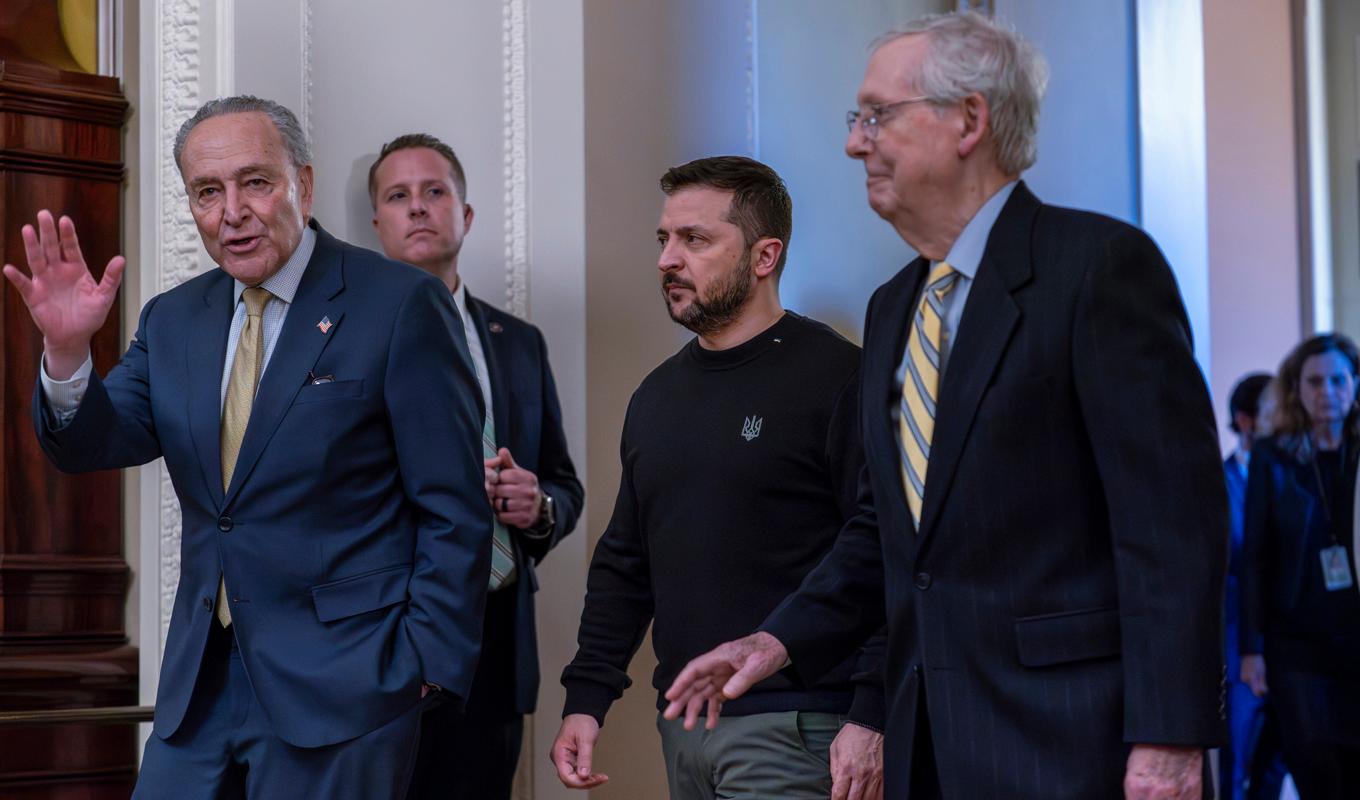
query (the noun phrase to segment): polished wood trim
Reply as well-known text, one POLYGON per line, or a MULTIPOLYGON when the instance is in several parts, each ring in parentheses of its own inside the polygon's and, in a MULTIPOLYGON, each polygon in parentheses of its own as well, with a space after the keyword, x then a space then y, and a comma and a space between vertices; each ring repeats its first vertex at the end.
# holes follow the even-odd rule
POLYGON ((117 706, 117 707, 62 709, 32 711, 0 712, 0 727, 80 723, 93 724, 114 724, 152 722, 154 718, 154 706, 117 706))

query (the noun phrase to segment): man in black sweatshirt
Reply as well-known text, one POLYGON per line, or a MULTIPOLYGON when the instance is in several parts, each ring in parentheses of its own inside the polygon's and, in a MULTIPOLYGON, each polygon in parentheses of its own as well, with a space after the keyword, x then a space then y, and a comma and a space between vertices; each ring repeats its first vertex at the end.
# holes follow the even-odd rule
MULTIPOLYGON (((782 309, 777 291, 792 225, 792 206, 783 182, 772 169, 748 158, 706 158, 669 170, 660 181, 666 198, 657 232, 661 289, 671 317, 698 336, 646 377, 630 401, 621 441, 622 476, 613 516, 593 555, 576 656, 562 676, 567 695, 562 726, 551 752, 564 785, 585 790, 609 780, 593 770, 593 750, 608 708, 630 684, 626 669, 650 622, 659 663, 652 684, 663 691, 690 658, 757 626, 827 553, 844 522, 856 513, 856 483, 864 461, 856 419, 859 349, 822 324, 782 309)), ((777 674, 722 710, 738 724, 686 733, 680 723, 659 720, 671 798, 753 797, 810 798, 879 796, 882 767, 883 691, 879 666, 882 640, 875 640, 817 684, 803 685, 788 674, 777 674)))

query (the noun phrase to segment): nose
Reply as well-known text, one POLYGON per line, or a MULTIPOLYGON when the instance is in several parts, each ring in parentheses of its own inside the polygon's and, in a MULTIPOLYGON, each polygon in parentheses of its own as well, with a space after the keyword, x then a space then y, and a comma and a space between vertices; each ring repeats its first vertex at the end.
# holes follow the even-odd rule
POLYGON ((412 195, 408 209, 408 215, 413 219, 422 218, 427 215, 427 211, 419 195, 412 195))
POLYGON ((223 205, 225 224, 231 227, 240 227, 245 221, 249 214, 249 208, 242 193, 232 184, 228 183, 224 189, 225 201, 223 205))
POLYGON ((658 261, 658 268, 662 274, 678 270, 683 267, 683 260, 680 256, 679 251, 679 246, 672 240, 666 243, 662 248, 658 261))
POLYGON ((850 130, 845 144, 845 152, 851 159, 864 159, 872 148, 872 141, 868 136, 861 123, 857 122, 850 130))

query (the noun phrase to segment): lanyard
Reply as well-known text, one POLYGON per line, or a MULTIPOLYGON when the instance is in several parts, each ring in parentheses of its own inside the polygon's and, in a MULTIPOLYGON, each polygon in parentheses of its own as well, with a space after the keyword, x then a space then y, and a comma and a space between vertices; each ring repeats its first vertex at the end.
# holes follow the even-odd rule
MULTIPOLYGON (((1318 464, 1318 457, 1322 451, 1310 433, 1308 439, 1313 454, 1312 465, 1318 491, 1321 497, 1323 510, 1327 525, 1328 533, 1333 546, 1338 546, 1340 543, 1336 534, 1327 488, 1324 483, 1320 468, 1318 464)), ((1339 454, 1338 475, 1344 485, 1347 467, 1346 437, 1343 433, 1339 454)), ((1335 490, 1336 479, 1331 487, 1335 490)))

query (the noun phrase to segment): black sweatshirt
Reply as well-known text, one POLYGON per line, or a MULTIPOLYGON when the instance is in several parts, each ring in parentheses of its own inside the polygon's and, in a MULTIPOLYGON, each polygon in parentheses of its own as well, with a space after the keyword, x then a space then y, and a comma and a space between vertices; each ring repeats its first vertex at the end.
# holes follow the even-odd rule
MULTIPOLYGON (((688 661, 725 641, 749 635, 826 555, 844 522, 856 513, 856 485, 864 460, 857 420, 859 349, 819 322, 789 312, 773 326, 741 345, 722 351, 704 350, 695 339, 649 374, 631 398, 621 440, 622 478, 612 518, 593 555, 575 659, 562 673, 567 693, 564 714, 587 713, 600 721, 630 682, 625 672, 651 621, 659 664, 653 676, 660 709, 666 704, 661 695, 688 661)), ((882 731, 884 706, 879 664, 883 641, 880 636, 814 686, 801 687, 786 669, 752 688, 744 697, 724 703, 724 715, 798 710, 844 714, 857 723, 882 731)))

